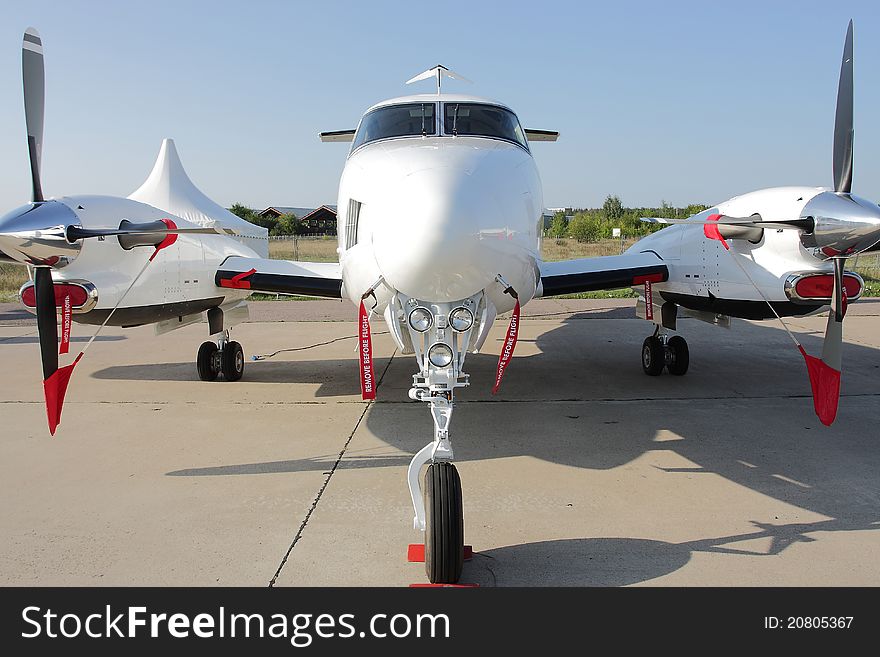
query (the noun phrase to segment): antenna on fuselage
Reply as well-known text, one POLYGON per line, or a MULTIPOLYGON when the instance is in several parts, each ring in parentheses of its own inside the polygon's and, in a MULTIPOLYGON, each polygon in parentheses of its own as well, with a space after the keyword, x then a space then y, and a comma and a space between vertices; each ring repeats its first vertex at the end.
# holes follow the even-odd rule
POLYGON ((441 94, 442 80, 445 77, 470 83, 470 80, 450 70, 444 66, 439 64, 415 76, 407 81, 406 84, 411 84, 423 80, 435 77, 437 86, 437 94, 441 94))

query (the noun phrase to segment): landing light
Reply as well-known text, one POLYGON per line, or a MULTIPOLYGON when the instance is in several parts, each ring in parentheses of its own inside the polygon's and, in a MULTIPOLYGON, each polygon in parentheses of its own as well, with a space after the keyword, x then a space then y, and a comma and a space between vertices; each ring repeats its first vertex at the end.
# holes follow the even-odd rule
POLYGON ((470 310, 462 306, 460 306, 452 310, 449 315, 449 324, 455 331, 462 332, 469 330, 474 322, 474 315, 470 310))
POLYGON ((449 366, 453 359, 453 353, 451 348, 444 343, 436 343, 429 348, 428 355, 430 362, 437 367, 443 368, 449 366))
POLYGON ((418 332, 425 332, 433 325, 433 315, 429 310, 423 307, 416 307, 409 315, 408 321, 411 327, 418 332))
MULTIPOLYGON (((807 298, 831 298, 834 285, 834 277, 830 274, 823 274, 821 275, 804 277, 798 281, 795 286, 795 290, 800 297, 807 298)), ((861 286, 858 280, 851 276, 844 276, 844 280, 847 296, 850 299, 858 297, 861 291, 861 286)))
MULTIPOLYGON (((829 273, 805 273, 790 275, 785 284, 785 292, 789 299, 796 303, 814 303, 818 302, 827 303, 831 301, 834 285, 834 276, 829 273)), ((845 272, 843 281, 847 299, 852 301, 860 297, 864 288, 863 279, 857 274, 853 272, 845 272)))

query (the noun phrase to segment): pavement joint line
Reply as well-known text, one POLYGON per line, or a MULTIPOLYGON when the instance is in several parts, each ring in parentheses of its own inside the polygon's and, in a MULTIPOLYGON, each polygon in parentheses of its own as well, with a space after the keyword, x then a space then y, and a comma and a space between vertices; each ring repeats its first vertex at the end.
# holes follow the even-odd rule
MULTIPOLYGON (((514 404, 537 403, 555 404, 576 403, 640 403, 644 402, 687 403, 698 401, 714 401, 719 400, 740 401, 801 399, 809 399, 813 397, 809 393, 784 395, 760 395, 740 396, 732 398, 728 396, 680 397, 671 398, 665 397, 613 398, 508 399, 457 400, 456 404, 465 405, 488 404, 514 404)), ((229 400, 217 402, 224 406, 239 405, 269 405, 288 406, 350 404, 370 406, 374 404, 391 405, 413 405, 411 400, 381 400, 377 399, 365 403, 361 400, 317 401, 271 401, 255 400, 251 401, 229 400)), ((188 401, 110 400, 97 400, 95 401, 70 401, 65 403, 66 406, 97 404, 112 405, 160 405, 164 406, 183 405, 204 405, 206 401, 188 401)), ((0 400, 0 404, 29 404, 42 406, 46 402, 39 400, 0 400)), ((876 393, 841 393, 840 398, 870 398, 880 396, 880 392, 876 393)))
MULTIPOLYGON (((333 475, 336 471, 348 448, 357 430, 361 424, 367 412, 375 400, 371 400, 365 406, 343 446, 331 469, 326 474, 325 479, 281 561, 267 587, 273 588, 280 574, 287 562, 292 551, 302 536, 304 531, 324 492, 327 488, 333 475)), ((396 353, 396 349, 392 354, 376 385, 377 393, 396 353)))
MULTIPOLYGON (((751 395, 732 398, 728 396, 715 396, 676 398, 653 397, 633 398, 592 398, 588 399, 578 398, 550 399, 510 399, 460 400, 455 403, 459 404, 530 403, 624 403, 643 402, 675 402, 688 403, 696 401, 714 401, 718 400, 741 401, 767 400, 812 399, 812 394, 807 393, 803 394, 777 395, 751 395)), ((840 398, 879 397, 880 393, 853 393, 845 394, 841 393, 840 398)), ((404 402, 383 401, 378 403, 406 403, 404 402)))
MULTIPOLYGON (((362 400, 342 400, 333 402, 327 401, 296 400, 288 401, 271 401, 257 400, 251 401, 229 400, 217 402, 207 402, 202 400, 190 401, 172 401, 162 400, 158 401, 142 400, 92 400, 90 401, 65 401, 65 407, 69 406, 94 404, 117 405, 125 404, 162 405, 170 406, 175 405, 203 405, 211 403, 219 403, 223 405, 289 405, 293 406, 306 405, 357 404, 364 404, 362 400)), ((43 405, 45 401, 33 400, 0 400, 0 404, 34 404, 43 405)))
POLYGON ((9 336, 0 338, 0 342, 10 341, 27 337, 31 337, 37 334, 37 331, 34 330, 27 333, 15 336, 9 336))

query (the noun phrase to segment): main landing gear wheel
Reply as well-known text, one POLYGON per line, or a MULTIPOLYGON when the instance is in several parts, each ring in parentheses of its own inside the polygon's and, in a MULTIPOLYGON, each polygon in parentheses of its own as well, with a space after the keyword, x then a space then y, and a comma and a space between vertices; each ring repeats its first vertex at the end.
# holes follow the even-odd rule
POLYGON ((689 350, 686 340, 680 336, 673 336, 668 341, 666 346, 667 356, 667 368, 670 374, 681 376, 687 372, 689 365, 689 350))
POLYGON ((216 380, 220 370, 216 355, 218 351, 217 345, 213 342, 205 342, 199 347, 197 358, 197 369, 200 380, 205 381, 212 381, 216 380))
POLYGON ((226 381, 237 381, 242 378, 244 369, 244 355, 242 347, 239 342, 231 341, 226 343, 221 355, 221 370, 226 381))
POLYGON ((665 350, 662 341, 656 336, 649 336, 644 340, 642 350, 642 366, 645 373, 651 376, 657 376, 661 374, 665 365, 665 350))
POLYGON ((448 462, 438 462, 428 466, 424 479, 426 521, 425 534, 425 567, 430 583, 456 583, 461 576, 464 553, 464 540, 461 484, 459 475, 454 465, 448 462))

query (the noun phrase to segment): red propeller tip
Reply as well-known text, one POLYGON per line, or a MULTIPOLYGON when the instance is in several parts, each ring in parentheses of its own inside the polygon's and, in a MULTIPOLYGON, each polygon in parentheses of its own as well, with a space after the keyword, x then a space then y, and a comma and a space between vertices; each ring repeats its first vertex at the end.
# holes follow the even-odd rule
POLYGON ((73 370, 82 356, 81 352, 72 363, 55 371, 51 376, 44 380, 44 392, 46 405, 48 424, 51 435, 54 437, 57 427, 60 423, 64 399, 73 370))
POLYGON ((799 345, 799 349, 805 360, 807 367, 812 389, 815 411, 821 422, 826 426, 830 426, 834 421, 838 410, 840 387, 841 372, 831 367, 820 359, 806 353, 803 347, 799 345))

